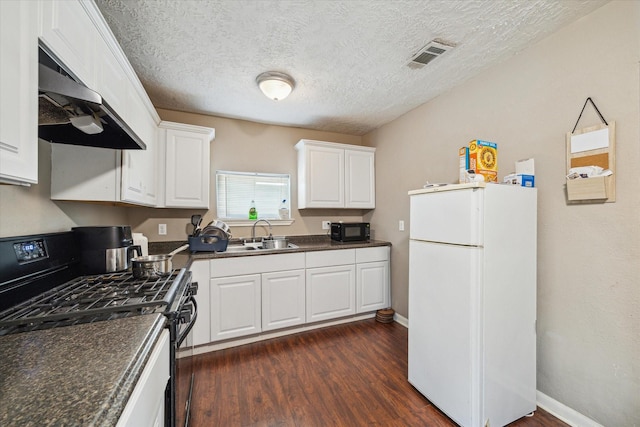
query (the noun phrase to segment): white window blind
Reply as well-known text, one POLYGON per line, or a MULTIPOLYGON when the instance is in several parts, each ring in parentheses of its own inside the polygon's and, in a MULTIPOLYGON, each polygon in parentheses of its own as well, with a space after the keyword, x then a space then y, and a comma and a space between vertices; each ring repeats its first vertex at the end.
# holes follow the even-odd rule
POLYGON ((252 199, 255 203, 259 219, 278 219, 282 201, 286 199, 286 207, 289 208, 290 192, 290 174, 275 174, 248 172, 222 171, 216 171, 217 217, 223 219, 248 219, 249 211, 252 199))

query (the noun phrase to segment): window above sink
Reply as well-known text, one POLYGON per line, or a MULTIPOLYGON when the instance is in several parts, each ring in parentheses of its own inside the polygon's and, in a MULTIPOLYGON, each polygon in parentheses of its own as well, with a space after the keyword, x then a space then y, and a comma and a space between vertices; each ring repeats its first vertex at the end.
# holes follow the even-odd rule
POLYGON ((286 174, 251 172, 227 171, 217 170, 216 175, 216 195, 217 217, 226 222, 238 226, 251 226, 258 219, 267 219, 274 225, 289 225, 294 222, 291 217, 290 199, 291 179, 290 174, 286 174), (257 219, 249 219, 249 211, 253 202, 257 211, 257 219))

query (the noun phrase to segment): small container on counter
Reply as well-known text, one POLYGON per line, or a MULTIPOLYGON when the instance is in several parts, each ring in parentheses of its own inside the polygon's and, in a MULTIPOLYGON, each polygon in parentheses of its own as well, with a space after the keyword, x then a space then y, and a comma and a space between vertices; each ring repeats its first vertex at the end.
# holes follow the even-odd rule
POLYGON ((148 250, 148 238, 141 233, 137 233, 133 232, 132 235, 134 245, 139 245, 141 249, 142 255, 143 256, 147 256, 149 255, 148 250))

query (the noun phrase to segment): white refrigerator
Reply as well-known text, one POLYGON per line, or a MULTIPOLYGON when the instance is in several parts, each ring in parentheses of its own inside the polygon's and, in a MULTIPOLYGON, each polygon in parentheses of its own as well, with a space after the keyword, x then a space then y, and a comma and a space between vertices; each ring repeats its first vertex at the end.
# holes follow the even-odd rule
POLYGON ((467 427, 503 426, 534 411, 536 407, 536 222, 537 189, 508 185, 482 183, 449 185, 410 191, 408 381, 424 396, 459 425, 467 427))

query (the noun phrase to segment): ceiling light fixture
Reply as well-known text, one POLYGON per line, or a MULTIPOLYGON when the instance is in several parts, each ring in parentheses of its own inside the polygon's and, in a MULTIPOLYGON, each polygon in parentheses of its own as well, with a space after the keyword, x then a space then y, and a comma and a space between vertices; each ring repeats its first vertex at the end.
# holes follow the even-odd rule
POLYGON ((265 72, 257 76, 256 81, 264 95, 275 101, 283 100, 289 95, 295 86, 295 81, 288 75, 283 73, 272 71, 265 72))

